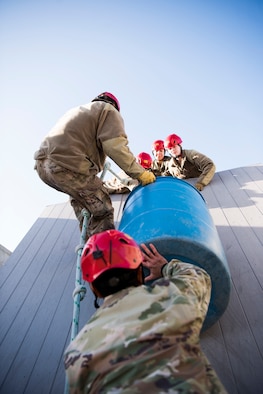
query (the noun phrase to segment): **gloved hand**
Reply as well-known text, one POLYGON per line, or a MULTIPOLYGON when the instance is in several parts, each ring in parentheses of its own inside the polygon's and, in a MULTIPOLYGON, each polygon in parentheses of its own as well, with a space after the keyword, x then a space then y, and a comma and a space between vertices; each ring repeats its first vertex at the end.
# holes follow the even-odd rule
POLYGON ((144 186, 150 183, 153 183, 154 182, 156 178, 154 174, 152 172, 148 171, 144 171, 138 178, 138 179, 141 183, 143 187, 144 186))
POLYGON ((204 185, 200 183, 196 183, 195 187, 196 187, 197 190, 202 191, 204 189, 204 185))

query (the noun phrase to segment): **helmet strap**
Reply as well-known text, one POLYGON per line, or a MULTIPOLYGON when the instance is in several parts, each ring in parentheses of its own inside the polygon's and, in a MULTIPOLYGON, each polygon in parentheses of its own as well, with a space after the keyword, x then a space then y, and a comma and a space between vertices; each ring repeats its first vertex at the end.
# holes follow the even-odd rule
POLYGON ((98 297, 99 296, 95 295, 94 303, 94 307, 97 309, 100 307, 98 303, 98 297))
POLYGON ((177 156, 175 156, 176 158, 177 159, 182 157, 182 147, 179 143, 178 145, 180 148, 180 154, 177 156))

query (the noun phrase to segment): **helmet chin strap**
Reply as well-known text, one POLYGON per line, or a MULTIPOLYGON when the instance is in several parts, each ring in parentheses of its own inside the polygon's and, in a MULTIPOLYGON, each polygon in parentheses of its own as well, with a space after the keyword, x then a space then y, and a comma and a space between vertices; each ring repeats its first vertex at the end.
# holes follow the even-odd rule
POLYGON ((101 296, 97 290, 96 287, 95 288, 91 282, 90 285, 89 283, 91 289, 93 293, 95 298, 94 301, 94 306, 97 310, 100 306, 98 302, 98 299, 102 297, 101 296))
POLYGON ((179 143, 178 145, 180 148, 180 154, 178 155, 172 156, 176 159, 178 159, 182 157, 182 147, 179 143))
POLYGON ((98 303, 98 297, 99 296, 95 295, 94 303, 94 307, 97 309, 100 307, 98 303))

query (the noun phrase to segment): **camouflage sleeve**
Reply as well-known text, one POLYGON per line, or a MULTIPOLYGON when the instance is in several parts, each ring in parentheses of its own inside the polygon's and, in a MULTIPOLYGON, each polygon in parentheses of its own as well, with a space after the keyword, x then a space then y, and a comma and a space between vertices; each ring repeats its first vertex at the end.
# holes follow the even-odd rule
POLYGON ((185 151, 186 156, 188 161, 189 161, 197 167, 201 173, 201 174, 197 180, 197 183, 200 183, 205 186, 209 184, 211 181, 215 173, 216 168, 215 165, 212 160, 203 154, 194 150, 187 150, 189 151, 185 151))
POLYGON ((206 271, 199 267, 188 263, 184 263, 177 259, 173 259, 167 264, 163 267, 162 272, 163 276, 171 281, 180 289, 182 293, 190 297, 196 297, 200 305, 202 313, 204 317, 206 313, 208 308, 211 294, 211 280, 209 275, 206 271))
POLYGON ((170 158, 166 157, 160 162, 159 163, 156 159, 154 160, 153 160, 151 168, 153 173, 156 175, 154 176, 169 176, 173 175, 169 172, 169 162, 170 158))
POLYGON ((181 179, 185 178, 184 177, 182 169, 179 164, 175 158, 171 157, 166 163, 166 166, 169 173, 171 175, 174 177, 181 179))

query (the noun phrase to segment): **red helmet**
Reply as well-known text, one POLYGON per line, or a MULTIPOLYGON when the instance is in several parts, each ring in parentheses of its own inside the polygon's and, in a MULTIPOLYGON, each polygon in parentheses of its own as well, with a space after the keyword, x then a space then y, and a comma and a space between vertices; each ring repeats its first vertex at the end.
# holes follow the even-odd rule
POLYGON ((182 143, 182 139, 177 135, 176 134, 173 134, 169 135, 166 139, 165 138, 164 145, 166 149, 170 149, 182 143))
POLYGON ((120 105, 118 99, 112 94, 108 92, 104 92, 100 94, 93 100, 91 101, 105 101, 111 104, 119 111, 120 111, 120 105))
POLYGON ((104 272, 112 268, 116 268, 137 269, 143 260, 143 257, 140 249, 136 242, 128 235, 117 230, 106 230, 105 232, 97 233, 90 237, 86 243, 83 250, 81 260, 81 266, 83 279, 88 282, 92 282, 100 275, 104 272))
POLYGON ((151 168, 152 162, 152 158, 150 154, 143 152, 142 152, 138 154, 136 160, 137 158, 137 162, 144 168, 147 169, 151 168))
POLYGON ((152 146, 152 150, 158 151, 163 150, 165 150, 164 143, 164 141, 162 140, 158 140, 154 141, 152 146))

